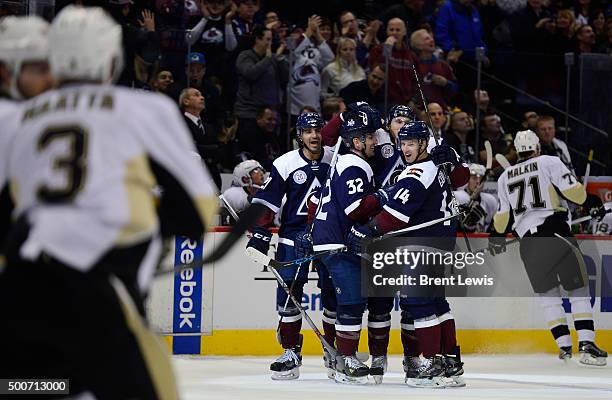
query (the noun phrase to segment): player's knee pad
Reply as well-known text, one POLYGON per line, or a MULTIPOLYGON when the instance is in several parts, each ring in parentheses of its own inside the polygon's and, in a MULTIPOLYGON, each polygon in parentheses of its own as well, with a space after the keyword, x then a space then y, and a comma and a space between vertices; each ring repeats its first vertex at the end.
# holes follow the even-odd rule
POLYGON ((372 314, 371 311, 368 315, 368 328, 385 328, 391 326, 391 313, 379 314, 372 314))
POLYGON ((551 289, 544 293, 540 294, 539 301, 542 307, 547 308, 558 307, 562 306, 562 300, 560 291, 559 286, 551 289))
POLYGON ((370 297, 368 299, 367 308, 369 315, 388 314, 393 310, 394 304, 394 298, 378 297, 370 297))
POLYGON ((402 310, 401 312, 400 325, 401 329, 414 331, 414 318, 413 318, 411 313, 407 310, 402 310))
POLYGON ((329 324, 335 324, 337 317, 337 313, 334 311, 329 310, 326 308, 323 309, 322 320, 325 322, 329 324))
POLYGON ((400 302, 400 306, 402 310, 408 312, 412 316, 413 320, 421 319, 428 317, 432 315, 436 316, 436 304, 432 302, 416 302, 412 303, 400 302))
POLYGON ((438 318, 435 314, 431 314, 423 317, 419 317, 415 318, 414 323, 415 329, 432 327, 440 324, 440 322, 438 318))
POLYGON ((571 297, 569 298, 571 305, 571 310, 573 317, 574 315, 574 320, 580 319, 580 317, 592 319, 592 308, 590 300, 590 297, 571 297))
POLYGON ((321 289, 321 303, 324 309, 326 309, 335 313, 337 308, 337 301, 335 292, 333 286, 329 288, 321 289))
POLYGON ((363 302, 362 304, 341 305, 339 304, 337 308, 336 320, 336 324, 341 325, 348 326, 352 326, 361 325, 363 314, 366 306, 363 302))
MULTIPOLYGON (((282 287, 277 287, 277 294, 276 298, 277 302, 277 310, 280 316, 294 316, 300 314, 298 307, 298 305, 294 304, 292 300, 287 301, 288 295, 282 287)), ((305 282, 296 281, 293 287, 292 295, 296 300, 301 301, 303 294, 303 290, 305 282)), ((286 282, 287 286, 291 288, 293 282, 286 282)))

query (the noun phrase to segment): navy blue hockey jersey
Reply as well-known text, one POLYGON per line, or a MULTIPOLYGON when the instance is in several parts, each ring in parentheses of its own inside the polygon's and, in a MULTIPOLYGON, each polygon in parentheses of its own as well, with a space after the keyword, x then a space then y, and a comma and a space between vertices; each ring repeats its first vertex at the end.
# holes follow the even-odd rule
POLYGON ((254 197, 252 202, 263 204, 275 213, 281 212, 279 234, 279 242, 292 245, 296 233, 304 230, 307 223, 308 206, 307 201, 309 195, 325 181, 333 153, 330 149, 324 149, 318 160, 310 160, 305 157, 302 149, 288 152, 275 160, 269 177, 254 197))
POLYGON ((363 197, 374 192, 373 172, 371 166, 363 159, 353 153, 339 156, 331 179, 323 190, 322 205, 315 218, 313 229, 313 236, 314 250, 319 251, 342 247, 346 242, 347 236, 353 223, 348 216, 353 211, 358 208, 363 197))
MULTIPOLYGON (((443 171, 434 165, 435 164, 428 158, 422 161, 409 165, 400 175, 392 193, 389 194, 389 200, 383 209, 396 218, 411 226, 452 215, 452 198, 449 186, 446 182, 443 171)), ((402 236, 417 237, 452 237, 453 247, 458 225, 456 220, 449 220, 444 222, 417 230, 409 232, 402 236)))

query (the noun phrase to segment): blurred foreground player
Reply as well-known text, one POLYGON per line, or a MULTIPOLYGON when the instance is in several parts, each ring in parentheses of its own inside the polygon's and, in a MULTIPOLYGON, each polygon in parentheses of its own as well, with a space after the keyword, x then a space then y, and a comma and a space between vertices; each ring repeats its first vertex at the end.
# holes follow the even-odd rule
POLYGON ((121 29, 102 9, 67 6, 56 16, 49 33, 51 71, 61 86, 24 103, 15 117, 17 129, 9 149, 3 148, 0 183, 10 180, 15 202, 15 221, 6 245, 7 266, 2 275, 0 291, 0 318, 11 323, 0 334, 2 360, 0 373, 2 377, 69 378, 71 394, 106 399, 177 399, 178 395, 166 349, 146 327, 133 300, 138 300, 148 289, 161 251, 161 236, 181 234, 194 239, 204 234, 207 222, 212 221, 218 202, 209 176, 189 153, 195 150, 187 129, 174 104, 163 97, 108 85, 120 74, 122 62, 121 29), (158 220, 151 188, 158 182, 164 189, 158 220), (28 286, 28 296, 21 296, 23 286, 28 286), (14 302, 16 297, 23 297, 18 308, 14 302))
POLYGON ((561 298, 561 286, 567 292, 571 305, 574 323, 579 342, 580 363, 590 365, 605 366, 607 353, 596 346, 588 278, 578 244, 570 229, 568 202, 583 204, 587 197, 585 189, 557 156, 540 155, 539 139, 534 132, 527 130, 518 132, 514 140, 514 145, 519 156, 519 162, 504 171, 498 181, 499 210, 494 217, 494 232, 490 238, 489 247, 493 255, 505 250, 505 238, 502 234, 506 232, 513 217, 514 223, 512 227, 521 240, 520 253, 533 289, 539 295, 550 330, 560 350, 559 358, 566 360, 572 357, 572 342, 561 298))

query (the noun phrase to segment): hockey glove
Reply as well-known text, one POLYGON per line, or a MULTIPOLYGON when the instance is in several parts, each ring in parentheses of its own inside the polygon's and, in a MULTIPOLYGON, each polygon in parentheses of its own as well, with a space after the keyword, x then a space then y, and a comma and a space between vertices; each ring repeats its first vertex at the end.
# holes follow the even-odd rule
POLYGON ((460 164, 460 160, 458 159, 456 154, 454 150, 449 146, 444 144, 440 144, 432 149, 431 154, 432 160, 437 167, 442 165, 449 164, 456 166, 460 164))
POLYGON ((474 201, 470 201, 465 208, 465 216, 462 221, 464 226, 469 229, 475 229, 479 221, 487 215, 485 211, 479 203, 474 201))
POLYGON ((394 193, 395 189, 396 188, 392 185, 379 189, 373 194, 377 199, 381 208, 385 206, 389 200, 390 196, 394 193))
POLYGON ((294 245, 295 255, 297 259, 302 258, 310 256, 313 252, 313 245, 312 236, 308 229, 298 233, 294 240, 294 245))
POLYGON ((502 253, 506 251, 506 240, 505 236, 497 236, 493 234, 489 236, 488 249, 490 253, 490 254, 494 256, 502 253))
POLYGON ((347 238, 347 252, 357 255, 361 255, 364 251, 365 252, 374 235, 373 229, 365 225, 359 225, 357 224, 352 226, 347 238))
POLYGON ((261 252, 262 253, 267 255, 270 246, 270 242, 272 237, 272 233, 271 233, 265 228, 258 227, 253 229, 252 236, 247 244, 247 248, 251 247, 261 252))

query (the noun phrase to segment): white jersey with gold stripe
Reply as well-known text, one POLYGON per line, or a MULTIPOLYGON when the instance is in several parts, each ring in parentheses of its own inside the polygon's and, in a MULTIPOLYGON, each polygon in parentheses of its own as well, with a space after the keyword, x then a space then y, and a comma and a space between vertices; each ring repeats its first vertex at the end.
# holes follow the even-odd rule
POLYGON ((139 243, 158 236, 160 226, 151 189, 163 178, 177 183, 164 188, 164 193, 180 192, 189 208, 194 210, 195 219, 210 223, 216 210, 215 186, 205 169, 191 154, 195 147, 176 105, 164 96, 105 85, 70 85, 46 93, 21 104, 15 116, 17 131, 8 151, 8 177, 15 205, 14 218, 26 217, 31 227, 27 240, 20 248, 20 256, 34 261, 43 252, 78 270, 87 271, 109 250, 139 243))
POLYGON ((501 233, 505 228, 509 220, 509 212, 513 212, 514 220, 514 229, 521 238, 527 232, 535 233, 538 226, 544 223, 545 219, 557 212, 568 212, 567 200, 581 205, 586 200, 586 192, 578 180, 557 157, 542 155, 523 160, 517 164, 506 169, 498 180, 499 209, 494 221, 496 230, 501 233))

